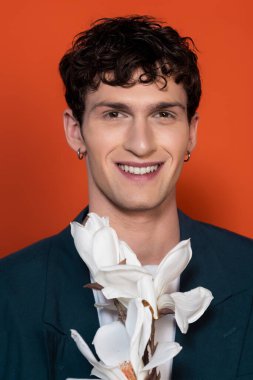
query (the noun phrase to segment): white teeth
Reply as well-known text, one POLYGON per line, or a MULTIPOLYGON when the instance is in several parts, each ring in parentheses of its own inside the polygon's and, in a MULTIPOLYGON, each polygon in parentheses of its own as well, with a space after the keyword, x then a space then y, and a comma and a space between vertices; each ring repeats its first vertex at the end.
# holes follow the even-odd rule
POLYGON ((156 171, 158 169, 159 165, 155 165, 144 167, 136 167, 125 165, 120 164, 119 166, 124 172, 128 172, 132 174, 139 175, 141 175, 156 171))

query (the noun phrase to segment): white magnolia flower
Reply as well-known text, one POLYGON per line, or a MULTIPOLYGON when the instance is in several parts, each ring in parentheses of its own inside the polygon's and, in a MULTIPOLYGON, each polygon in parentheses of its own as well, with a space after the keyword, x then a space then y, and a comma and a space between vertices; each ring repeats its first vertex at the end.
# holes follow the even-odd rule
POLYGON ((97 360, 81 336, 75 330, 71 330, 72 336, 81 352, 85 357, 93 366, 91 374, 100 379, 107 380, 144 380, 149 371, 171 359, 181 350, 181 346, 177 343, 173 342, 166 342, 158 343, 154 354, 150 359, 148 364, 144 366, 142 358, 151 333, 152 316, 149 307, 145 307, 140 299, 130 301, 128 309, 126 322, 125 326, 122 322, 117 321, 99 328, 94 338, 93 344, 100 361, 97 360))
POLYGON ((158 307, 160 311, 168 309, 172 310, 175 314, 175 318, 178 326, 180 328, 181 332, 185 334, 187 332, 189 323, 192 323, 199 319, 208 307, 210 304, 213 298, 212 294, 209 290, 202 287, 198 287, 190 291, 182 293, 183 292, 177 292, 169 294, 163 294, 158 300, 158 307))
POLYGON ((125 260, 126 264, 141 266, 141 265, 135 254, 125 242, 119 240, 117 236, 116 231, 109 226, 109 218, 101 217, 94 213, 90 213, 87 221, 85 225, 75 222, 71 222, 71 233, 73 237, 76 248, 80 256, 88 267, 93 277, 94 277, 98 270, 104 267, 116 265, 125 260))
POLYGON ((192 254, 190 239, 179 242, 173 249, 169 251, 158 266, 156 274, 153 279, 151 274, 144 268, 143 268, 136 255, 126 243, 118 239, 116 232, 110 227, 108 218, 100 218, 97 214, 91 213, 88 220, 84 226, 76 222, 71 224, 71 231, 78 252, 89 268, 94 280, 103 287, 102 291, 104 295, 108 300, 117 298, 126 308, 131 299, 140 298, 145 301, 151 306, 153 313, 153 317, 157 319, 161 310, 162 314, 167 308, 175 312, 175 318, 178 325, 182 332, 186 332, 188 328, 188 324, 197 320, 204 312, 209 305, 212 299, 211 292, 203 288, 198 288, 186 293, 176 293, 170 294, 170 287, 172 282, 179 277, 190 261, 192 254))
POLYGON ((107 299, 118 298, 123 304, 127 306, 127 302, 131 299, 139 297, 148 302, 152 308, 154 314, 154 318, 158 319, 158 306, 164 308, 162 303, 161 296, 169 292, 171 282, 177 279, 190 261, 192 253, 190 243, 190 239, 179 242, 171 251, 169 251, 159 265, 154 280, 150 273, 144 268, 140 264, 136 265, 120 265, 103 267, 96 273, 95 278, 96 282, 103 286, 102 292, 107 299))
MULTIPOLYGON (((71 232, 78 252, 90 270, 93 280, 99 284, 106 299, 111 300, 116 299, 126 307, 127 313, 125 324, 119 321, 100 327, 95 335, 93 343, 97 354, 101 360, 97 360, 83 339, 76 331, 72 329, 72 336, 80 350, 93 367, 92 374, 99 379, 108 380, 144 380, 149 372, 174 357, 181 349, 180 345, 174 342, 167 342, 155 328, 162 323, 167 323, 169 316, 163 316, 164 314, 171 313, 175 314, 175 319, 181 331, 186 334, 189 324, 197 320, 204 312, 213 298, 211 292, 201 287, 192 290, 184 293, 177 292, 171 293, 171 283, 179 277, 190 261, 192 254, 190 239, 182 241, 170 250, 158 266, 157 271, 154 277, 143 267, 135 254, 126 243, 118 239, 116 232, 110 227, 108 218, 101 218, 92 212, 85 226, 75 222, 71 224, 71 232), (145 358, 145 366, 142 359, 145 351, 145 358), (150 338, 155 345, 151 345, 150 338)), ((106 302, 98 307, 111 307, 110 302, 106 302)))

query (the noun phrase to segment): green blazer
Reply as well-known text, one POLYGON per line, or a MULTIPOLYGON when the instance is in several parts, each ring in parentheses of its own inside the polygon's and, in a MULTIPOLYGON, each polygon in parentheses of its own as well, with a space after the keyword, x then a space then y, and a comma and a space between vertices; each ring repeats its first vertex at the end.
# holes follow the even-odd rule
MULTIPOLYGON (((0 261, 0 380, 64 380, 68 377, 81 378, 90 378, 91 367, 78 350, 70 335, 70 328, 77 329, 90 346, 96 331, 99 326, 92 291, 82 286, 90 281, 89 271, 75 249, 69 226, 63 231, 57 235, 46 239, 5 258, 0 261)), ((172 380, 231 380, 236 379, 249 380, 253 378, 253 241, 225 230, 203 223, 194 221, 179 211, 181 239, 191 238, 193 253, 192 260, 181 276, 180 291, 186 291, 198 286, 206 287, 213 292, 214 298, 208 310, 198 321, 191 325, 187 334, 183 335, 177 330, 176 339, 184 348, 174 360, 172 380)), ((78 216, 77 220, 81 221, 86 216, 87 209, 78 216)))

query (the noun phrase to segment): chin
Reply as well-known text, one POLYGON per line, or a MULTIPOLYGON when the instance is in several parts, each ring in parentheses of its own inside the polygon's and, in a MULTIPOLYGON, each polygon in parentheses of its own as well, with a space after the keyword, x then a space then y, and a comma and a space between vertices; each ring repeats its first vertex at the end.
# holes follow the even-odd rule
POLYGON ((118 201, 118 202, 114 200, 114 205, 118 208, 125 211, 126 212, 139 212, 150 211, 156 209, 157 209, 162 206, 163 207, 164 200, 158 200, 154 201, 146 200, 148 201, 140 200, 142 201, 132 200, 132 201, 128 199, 129 200, 123 201, 118 201))

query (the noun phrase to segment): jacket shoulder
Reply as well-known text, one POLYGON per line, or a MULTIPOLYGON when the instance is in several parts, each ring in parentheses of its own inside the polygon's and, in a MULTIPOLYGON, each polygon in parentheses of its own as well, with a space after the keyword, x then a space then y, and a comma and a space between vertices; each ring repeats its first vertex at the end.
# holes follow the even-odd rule
POLYGON ((192 222, 195 232, 199 234, 203 234, 203 238, 208 240, 211 245, 219 246, 221 249, 222 247, 227 250, 235 252, 239 255, 244 254, 248 255, 253 258, 253 239, 236 233, 226 229, 207 223, 199 221, 192 220, 192 222))
POLYGON ((0 259, 0 274, 9 273, 17 270, 22 267, 29 269, 34 264, 47 261, 48 255, 52 247, 60 247, 65 245, 67 240, 69 236, 69 226, 59 233, 43 239, 36 242, 24 248, 10 254, 0 259))
POLYGON ((28 321, 32 324, 33 322, 38 321, 43 309, 47 277, 48 260, 50 252, 56 250, 58 246, 65 245, 62 241, 62 233, 45 239, 44 239, 23 249, 9 255, 0 260, 0 327, 7 330, 9 326, 20 325, 20 320, 24 326, 24 321, 28 321))
POLYGON ((36 260, 45 258, 46 254, 50 247, 53 236, 48 238, 44 239, 37 242, 19 250, 8 255, 1 259, 0 260, 0 271, 3 273, 9 270, 14 270, 21 265, 26 265, 36 260))
POLYGON ((192 220, 192 237, 193 241, 201 241, 200 245, 203 249, 202 253, 203 257, 210 255, 217 258, 217 263, 219 263, 219 268, 228 280, 234 290, 250 288, 253 289, 252 271, 253 263, 253 239, 241 235, 223 228, 218 227, 208 223, 192 220))

